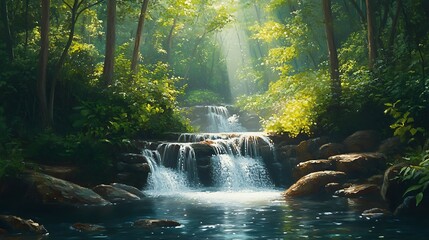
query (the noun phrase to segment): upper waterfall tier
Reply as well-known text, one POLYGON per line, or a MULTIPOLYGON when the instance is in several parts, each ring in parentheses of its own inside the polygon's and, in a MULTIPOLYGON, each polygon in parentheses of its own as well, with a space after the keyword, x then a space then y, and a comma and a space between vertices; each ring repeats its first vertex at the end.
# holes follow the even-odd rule
POLYGON ((231 107, 225 106, 196 106, 189 109, 189 114, 188 116, 191 120, 193 126, 201 132, 213 133, 228 132, 240 132, 255 131, 259 131, 260 129, 259 119, 255 116, 250 115, 246 113, 239 113, 231 107))

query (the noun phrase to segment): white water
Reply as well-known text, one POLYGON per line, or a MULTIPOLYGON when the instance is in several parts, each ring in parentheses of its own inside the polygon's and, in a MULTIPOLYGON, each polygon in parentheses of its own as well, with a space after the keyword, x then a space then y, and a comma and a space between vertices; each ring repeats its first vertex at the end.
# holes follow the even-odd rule
POLYGON ((236 116, 231 117, 225 107, 208 106, 208 115, 209 127, 213 132, 209 133, 198 133, 194 134, 188 133, 181 134, 177 143, 161 143, 155 151, 146 150, 143 152, 150 163, 151 171, 148 182, 147 193, 151 195, 169 195, 195 199, 197 198, 201 201, 231 201, 256 200, 261 198, 265 200, 279 197, 280 192, 274 190, 274 185, 271 181, 260 153, 261 144, 267 147, 273 152, 274 148, 270 139, 261 133, 236 132, 245 130, 238 124, 236 116), (212 187, 204 188, 199 181, 197 160, 195 151, 192 146, 193 143, 206 145, 212 148, 214 153, 210 158, 210 168, 209 172, 211 179, 212 187))

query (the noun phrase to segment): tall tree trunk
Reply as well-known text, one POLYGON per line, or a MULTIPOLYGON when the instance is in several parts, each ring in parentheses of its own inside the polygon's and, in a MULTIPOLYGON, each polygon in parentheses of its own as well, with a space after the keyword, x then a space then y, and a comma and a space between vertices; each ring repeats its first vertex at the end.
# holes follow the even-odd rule
POLYGON ((111 85, 113 81, 114 61, 115 42, 116 38, 115 32, 116 10, 116 0, 108 0, 107 7, 107 23, 106 38, 105 59, 104 63, 103 74, 104 82, 105 86, 111 85))
POLYGON ((7 52, 8 56, 10 61, 13 61, 14 57, 13 45, 13 41, 10 29, 10 24, 8 15, 7 0, 1 0, 0 2, 1 14, 4 27, 4 39, 6 44, 7 52))
POLYGON ((400 12, 402 8, 402 2, 401 0, 397 0, 397 6, 395 15, 393 16, 392 25, 392 29, 389 38, 387 48, 387 59, 390 60, 394 49, 394 41, 396 36, 397 30, 398 21, 399 21, 400 12))
POLYGON ((174 30, 177 25, 177 20, 178 16, 177 15, 174 19, 172 26, 170 29, 169 34, 167 40, 167 46, 166 50, 167 54, 167 62, 168 62, 170 66, 172 66, 172 62, 171 55, 173 39, 174 30))
POLYGON ((40 43, 41 47, 40 49, 39 68, 39 77, 37 83, 37 95, 39 106, 40 115, 42 127, 45 128, 49 127, 50 125, 48 114, 47 98, 46 93, 47 71, 48 57, 49 35, 49 20, 50 0, 41 0, 41 7, 42 5, 41 12, 41 39, 40 43))
POLYGON ((325 25, 325 29, 329 54, 330 69, 331 81, 332 104, 336 106, 339 106, 341 94, 341 83, 339 73, 339 64, 336 46, 335 45, 334 33, 332 16, 331 5, 331 0, 323 0, 323 8, 325 25))
POLYGON ((365 21, 365 17, 363 12, 359 5, 356 1, 357 0, 350 0, 350 1, 356 10, 358 14, 360 17, 361 24, 362 23, 366 22, 365 21))
POLYGON ((373 0, 366 0, 367 23, 368 39, 369 62, 369 68, 372 70, 377 56, 377 51, 375 39, 375 31, 373 5, 373 0))
POLYGON ((149 0, 143 0, 137 28, 133 53, 131 64, 131 70, 134 74, 137 73, 138 57, 138 55, 140 51, 140 47, 141 37, 144 25, 149 0))

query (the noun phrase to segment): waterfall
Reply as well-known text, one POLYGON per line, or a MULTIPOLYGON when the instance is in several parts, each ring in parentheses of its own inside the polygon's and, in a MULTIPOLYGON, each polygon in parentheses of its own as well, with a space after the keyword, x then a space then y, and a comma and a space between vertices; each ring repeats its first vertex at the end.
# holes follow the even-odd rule
POLYGON ((231 116, 227 108, 223 106, 207 106, 207 116, 206 114, 208 125, 206 130, 213 133, 220 132, 243 132, 247 130, 239 124, 238 120, 238 116, 234 114, 234 115, 231 116))
POLYGON ((270 140, 262 134, 252 133, 234 134, 214 134, 200 135, 184 134, 179 137, 180 142, 174 143, 160 143, 155 151, 146 149, 143 152, 149 162, 151 172, 149 176, 148 189, 169 192, 182 191, 204 186, 208 186, 223 190, 230 191, 245 190, 263 188, 272 188, 273 184, 271 180, 263 158, 260 153, 261 145, 265 146, 269 151, 273 151, 273 145, 270 140), (202 141, 196 141, 197 138, 202 141), (183 142, 186 140, 190 142, 183 142))

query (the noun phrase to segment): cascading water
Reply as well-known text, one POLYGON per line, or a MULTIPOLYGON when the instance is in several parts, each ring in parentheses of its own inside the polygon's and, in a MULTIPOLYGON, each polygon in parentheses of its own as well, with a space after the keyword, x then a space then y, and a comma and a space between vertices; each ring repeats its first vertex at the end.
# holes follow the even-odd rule
MULTIPOLYGON (((274 186, 266 166, 267 162, 266 155, 274 159, 274 148, 271 140, 262 133, 249 133, 239 124, 235 115, 230 116, 227 107, 207 106, 207 116, 209 133, 182 133, 176 142, 160 142, 155 150, 144 149, 143 153, 149 162, 151 172, 149 178, 147 189, 162 195, 174 194, 182 195, 188 192, 193 193, 200 191, 215 193, 249 192, 272 191, 274 186)), ((220 194, 220 198, 226 197, 220 194)))

